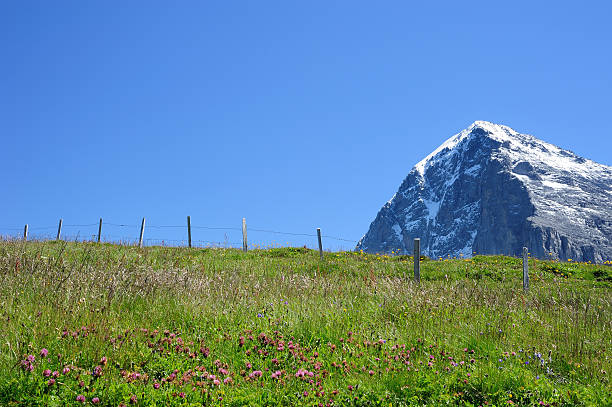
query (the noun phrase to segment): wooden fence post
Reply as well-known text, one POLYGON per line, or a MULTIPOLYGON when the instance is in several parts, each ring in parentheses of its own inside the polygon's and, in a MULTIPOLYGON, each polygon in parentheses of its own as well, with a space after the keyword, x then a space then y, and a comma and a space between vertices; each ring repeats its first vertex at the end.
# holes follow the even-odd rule
POLYGON ((191 230, 191 225, 190 216, 187 216, 187 220, 188 236, 188 247, 190 248, 192 247, 191 230))
POLYGON ((528 292, 529 288, 529 284, 528 265, 528 249, 527 247, 523 247, 523 288, 525 292, 528 292))
POLYGON ((243 244, 243 251, 246 252, 247 252, 247 235, 246 218, 243 218, 242 221, 242 226, 243 244))
POLYGON ((25 224, 24 229, 23 240, 26 241, 27 241, 28 233, 28 224, 25 224))
POLYGON ((414 265, 414 279, 416 283, 420 283, 420 238, 415 238, 414 241, 414 249, 413 253, 414 265))
POLYGON ((139 242, 139 247, 142 248, 143 246, 143 238, 145 226, 145 218, 143 217, 141 225, 140 235, 139 242))
POLYGON ((57 234, 56 240, 58 240, 59 242, 61 235, 61 231, 62 227, 63 219, 60 219, 59 222, 57 234))
POLYGON ((103 221, 102 218, 100 218, 99 223, 99 227, 98 231, 97 242, 100 243, 101 239, 101 235, 102 225, 103 221))
POLYGON ((323 254, 322 243, 321 234, 321 230, 322 229, 318 228, 317 229, 318 244, 319 248, 320 260, 323 260, 323 254))

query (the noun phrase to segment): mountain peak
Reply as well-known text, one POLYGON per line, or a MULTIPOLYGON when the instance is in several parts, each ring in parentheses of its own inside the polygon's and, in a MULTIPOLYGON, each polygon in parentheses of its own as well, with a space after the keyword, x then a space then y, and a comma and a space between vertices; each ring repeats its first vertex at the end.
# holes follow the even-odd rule
POLYGON ((451 137, 444 142, 430 154, 418 163, 415 165, 415 169, 422 176, 424 175, 426 168, 433 158, 446 150, 451 153, 458 144, 474 136, 483 135, 495 140, 502 142, 517 136, 519 133, 507 126, 486 121, 478 120, 474 122, 467 128, 451 137))
POLYGON ((598 262, 612 258, 612 167, 596 163, 529 135, 519 133, 507 126, 484 121, 475 121, 466 129, 451 137, 416 165, 403 182, 395 195, 385 204, 357 247, 369 252, 411 252, 411 238, 419 237, 425 254, 431 257, 454 255, 471 256, 474 251, 487 254, 520 254, 522 247, 526 245, 536 257, 549 257, 549 252, 560 259, 590 260, 598 262))

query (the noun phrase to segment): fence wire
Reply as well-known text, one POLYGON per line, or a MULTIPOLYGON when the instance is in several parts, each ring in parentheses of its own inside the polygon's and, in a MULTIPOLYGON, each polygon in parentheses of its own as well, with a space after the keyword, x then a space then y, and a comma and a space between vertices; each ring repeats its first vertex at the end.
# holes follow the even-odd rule
MULTIPOLYGON (((57 231, 60 225, 46 226, 36 226, 30 227, 28 224, 28 231, 50 231, 45 233, 28 233, 28 240, 50 240, 56 237, 52 231, 57 231)), ((259 228, 247 228, 247 232, 253 232, 300 237, 309 237, 316 238, 318 234, 312 233, 288 232, 259 228)), ((97 241, 98 235, 97 230, 96 233, 88 233, 81 235, 79 233, 75 235, 61 234, 61 240, 72 241, 97 241)), ((104 242, 139 242, 139 237, 118 236, 106 233, 102 233, 100 240, 104 242)), ((191 239, 192 245, 197 244, 216 245, 221 246, 226 245, 241 247, 243 242, 216 241, 191 239)), ((156 242, 163 244, 167 242, 172 243, 177 243, 181 245, 188 245, 188 239, 143 238, 143 242, 152 243, 156 242)), ((223 227, 191 225, 191 230, 232 231, 243 231, 238 227, 223 227)), ((0 236, 11 238, 19 239, 23 236, 21 233, 4 235, 2 231, 24 232, 24 228, 14 227, 4 227, 0 226, 0 236)), ((145 224, 145 234, 147 229, 154 229, 158 230, 162 229, 188 229, 187 225, 155 225, 145 224)), ((102 231, 107 226, 123 228, 139 228, 142 226, 137 224, 118 223, 102 221, 102 231)), ((356 243, 359 241, 342 237, 327 235, 322 235, 322 238, 351 243, 356 243)), ((98 227, 100 223, 90 223, 86 224, 62 224, 62 228, 87 227, 98 227)))

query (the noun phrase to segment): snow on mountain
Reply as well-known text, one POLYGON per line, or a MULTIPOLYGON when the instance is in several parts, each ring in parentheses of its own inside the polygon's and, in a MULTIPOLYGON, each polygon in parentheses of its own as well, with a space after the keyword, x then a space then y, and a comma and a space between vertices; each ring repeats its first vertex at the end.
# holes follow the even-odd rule
POLYGON ((529 135, 519 133, 509 127, 484 121, 476 121, 471 126, 450 138, 415 166, 402 183, 397 193, 382 208, 366 233, 358 243, 357 248, 369 252, 389 252, 412 253, 412 238, 420 237, 422 250, 430 257, 453 255, 470 256, 474 253, 519 255, 523 246, 529 247, 532 254, 538 257, 597 261, 612 260, 612 167, 599 164, 529 135))

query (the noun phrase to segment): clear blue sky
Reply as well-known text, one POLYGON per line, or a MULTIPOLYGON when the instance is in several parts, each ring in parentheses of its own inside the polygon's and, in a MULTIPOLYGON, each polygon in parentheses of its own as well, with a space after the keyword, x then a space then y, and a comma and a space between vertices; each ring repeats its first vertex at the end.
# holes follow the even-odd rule
MULTIPOLYGON (((451 136, 478 119, 502 123, 605 164, 612 165, 612 29, 609 2, 495 2, 217 1, 169 2, 153 1, 23 1, 0 2, 0 103, 1 167, 0 234, 19 233, 11 230, 29 222, 32 234, 55 233, 37 228, 56 225, 61 216, 66 224, 95 224, 100 216, 113 223, 138 224, 144 215, 149 225, 183 225, 190 214, 193 225, 238 228, 245 216, 249 227, 310 234, 319 226, 324 234, 359 240, 380 208, 394 193, 413 165, 451 136)), ((315 239, 254 232, 249 234, 252 243, 315 245, 315 239)), ((240 242, 240 231, 195 230, 194 240, 240 242)), ((148 229, 145 238, 185 239, 184 229, 148 229)), ((108 238, 137 237, 138 229, 106 227, 108 238)), ((66 227, 65 234, 91 237, 97 227, 66 227)), ((354 244, 326 240, 326 248, 352 248, 354 244)))

